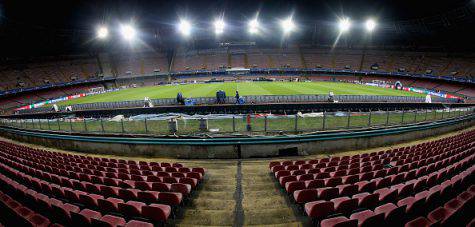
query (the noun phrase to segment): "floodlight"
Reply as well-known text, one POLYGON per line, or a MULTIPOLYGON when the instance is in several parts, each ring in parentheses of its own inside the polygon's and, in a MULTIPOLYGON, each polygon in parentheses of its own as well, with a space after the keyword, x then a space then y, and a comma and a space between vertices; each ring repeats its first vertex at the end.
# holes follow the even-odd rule
POLYGON ((214 22, 215 34, 217 34, 218 35, 223 33, 224 31, 225 23, 222 19, 218 19, 214 22))
POLYGON ((340 32, 346 32, 350 29, 351 25, 350 19, 349 18, 345 18, 340 20, 339 25, 340 32))
POLYGON ((191 33, 191 25, 189 21, 185 20, 181 20, 178 26, 178 29, 180 33, 185 36, 189 36, 191 33))
POLYGON ((366 29, 368 32, 372 32, 375 28, 376 26, 376 22, 374 20, 370 19, 368 19, 365 24, 366 29))
POLYGON ((295 29, 295 24, 293 22, 291 17, 288 17, 290 18, 281 21, 281 25, 282 29, 283 30, 285 34, 287 34, 295 29))
POLYGON ((122 25, 120 30, 122 35, 125 40, 130 41, 134 39, 136 35, 136 30, 130 25, 122 25))
POLYGON ((97 36, 99 39, 103 39, 107 38, 107 37, 109 33, 107 27, 102 26, 98 28, 97 31, 97 36))
POLYGON ((249 29, 249 33, 254 34, 259 32, 259 24, 257 20, 258 19, 254 19, 248 22, 250 23, 248 23, 249 29))

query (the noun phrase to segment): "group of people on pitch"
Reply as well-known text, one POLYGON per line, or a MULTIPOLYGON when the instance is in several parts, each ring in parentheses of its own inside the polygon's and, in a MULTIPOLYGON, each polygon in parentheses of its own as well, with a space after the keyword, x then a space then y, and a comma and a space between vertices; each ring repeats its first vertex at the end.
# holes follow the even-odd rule
MULTIPOLYGON (((224 104, 226 101, 226 95, 225 91, 221 90, 220 90, 216 92, 216 103, 219 104, 224 104)), ((182 92, 179 92, 177 95, 176 99, 178 104, 185 105, 185 99, 183 96, 182 92)), ((243 104, 244 102, 243 98, 239 96, 241 95, 239 93, 236 89, 235 96, 235 104, 243 104)))

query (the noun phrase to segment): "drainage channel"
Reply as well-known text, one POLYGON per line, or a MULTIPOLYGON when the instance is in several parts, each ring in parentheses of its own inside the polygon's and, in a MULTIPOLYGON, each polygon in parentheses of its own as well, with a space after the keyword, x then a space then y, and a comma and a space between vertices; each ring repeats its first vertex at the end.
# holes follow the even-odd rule
POLYGON ((236 183, 236 190, 234 196, 235 202, 235 211, 234 222, 233 226, 238 227, 239 227, 243 226, 244 222, 244 212, 242 203, 243 199, 242 182, 242 165, 241 160, 238 160, 237 164, 236 183))

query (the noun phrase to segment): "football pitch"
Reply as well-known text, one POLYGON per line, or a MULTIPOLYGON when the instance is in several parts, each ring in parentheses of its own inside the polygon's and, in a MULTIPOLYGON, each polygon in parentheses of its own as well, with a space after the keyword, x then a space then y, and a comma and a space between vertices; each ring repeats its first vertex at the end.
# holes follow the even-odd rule
POLYGON ((372 95, 395 96, 412 96, 423 97, 426 95, 410 92, 370 86, 347 83, 329 82, 226 82, 224 83, 192 84, 154 86, 135 88, 131 88, 118 91, 88 96, 72 100, 61 102, 60 105, 67 105, 88 103, 139 100, 143 100, 145 96, 152 99, 167 98, 175 98, 178 92, 182 92, 185 98, 200 97, 215 97, 217 90, 224 90, 227 96, 234 96, 237 89, 241 96, 256 95, 278 95, 327 94, 331 91, 336 95, 372 95))

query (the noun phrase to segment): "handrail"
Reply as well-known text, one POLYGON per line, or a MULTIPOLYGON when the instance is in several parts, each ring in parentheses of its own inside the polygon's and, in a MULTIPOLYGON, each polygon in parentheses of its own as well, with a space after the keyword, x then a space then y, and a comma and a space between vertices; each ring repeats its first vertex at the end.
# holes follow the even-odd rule
POLYGON ((11 133, 23 136, 30 136, 49 139, 70 140, 87 142, 112 143, 146 145, 179 145, 202 146, 235 145, 277 144, 288 143, 297 143, 341 139, 360 138, 387 135, 392 135, 407 132, 431 129, 455 124, 467 121, 471 121, 475 120, 475 113, 461 117, 433 122, 428 122, 392 128, 381 128, 351 131, 338 131, 297 135, 245 137, 231 138, 204 138, 156 137, 152 138, 148 137, 137 137, 127 136, 115 137, 107 135, 73 135, 69 133, 55 133, 47 131, 37 130, 27 130, 4 126, 0 126, 0 132, 11 133))

